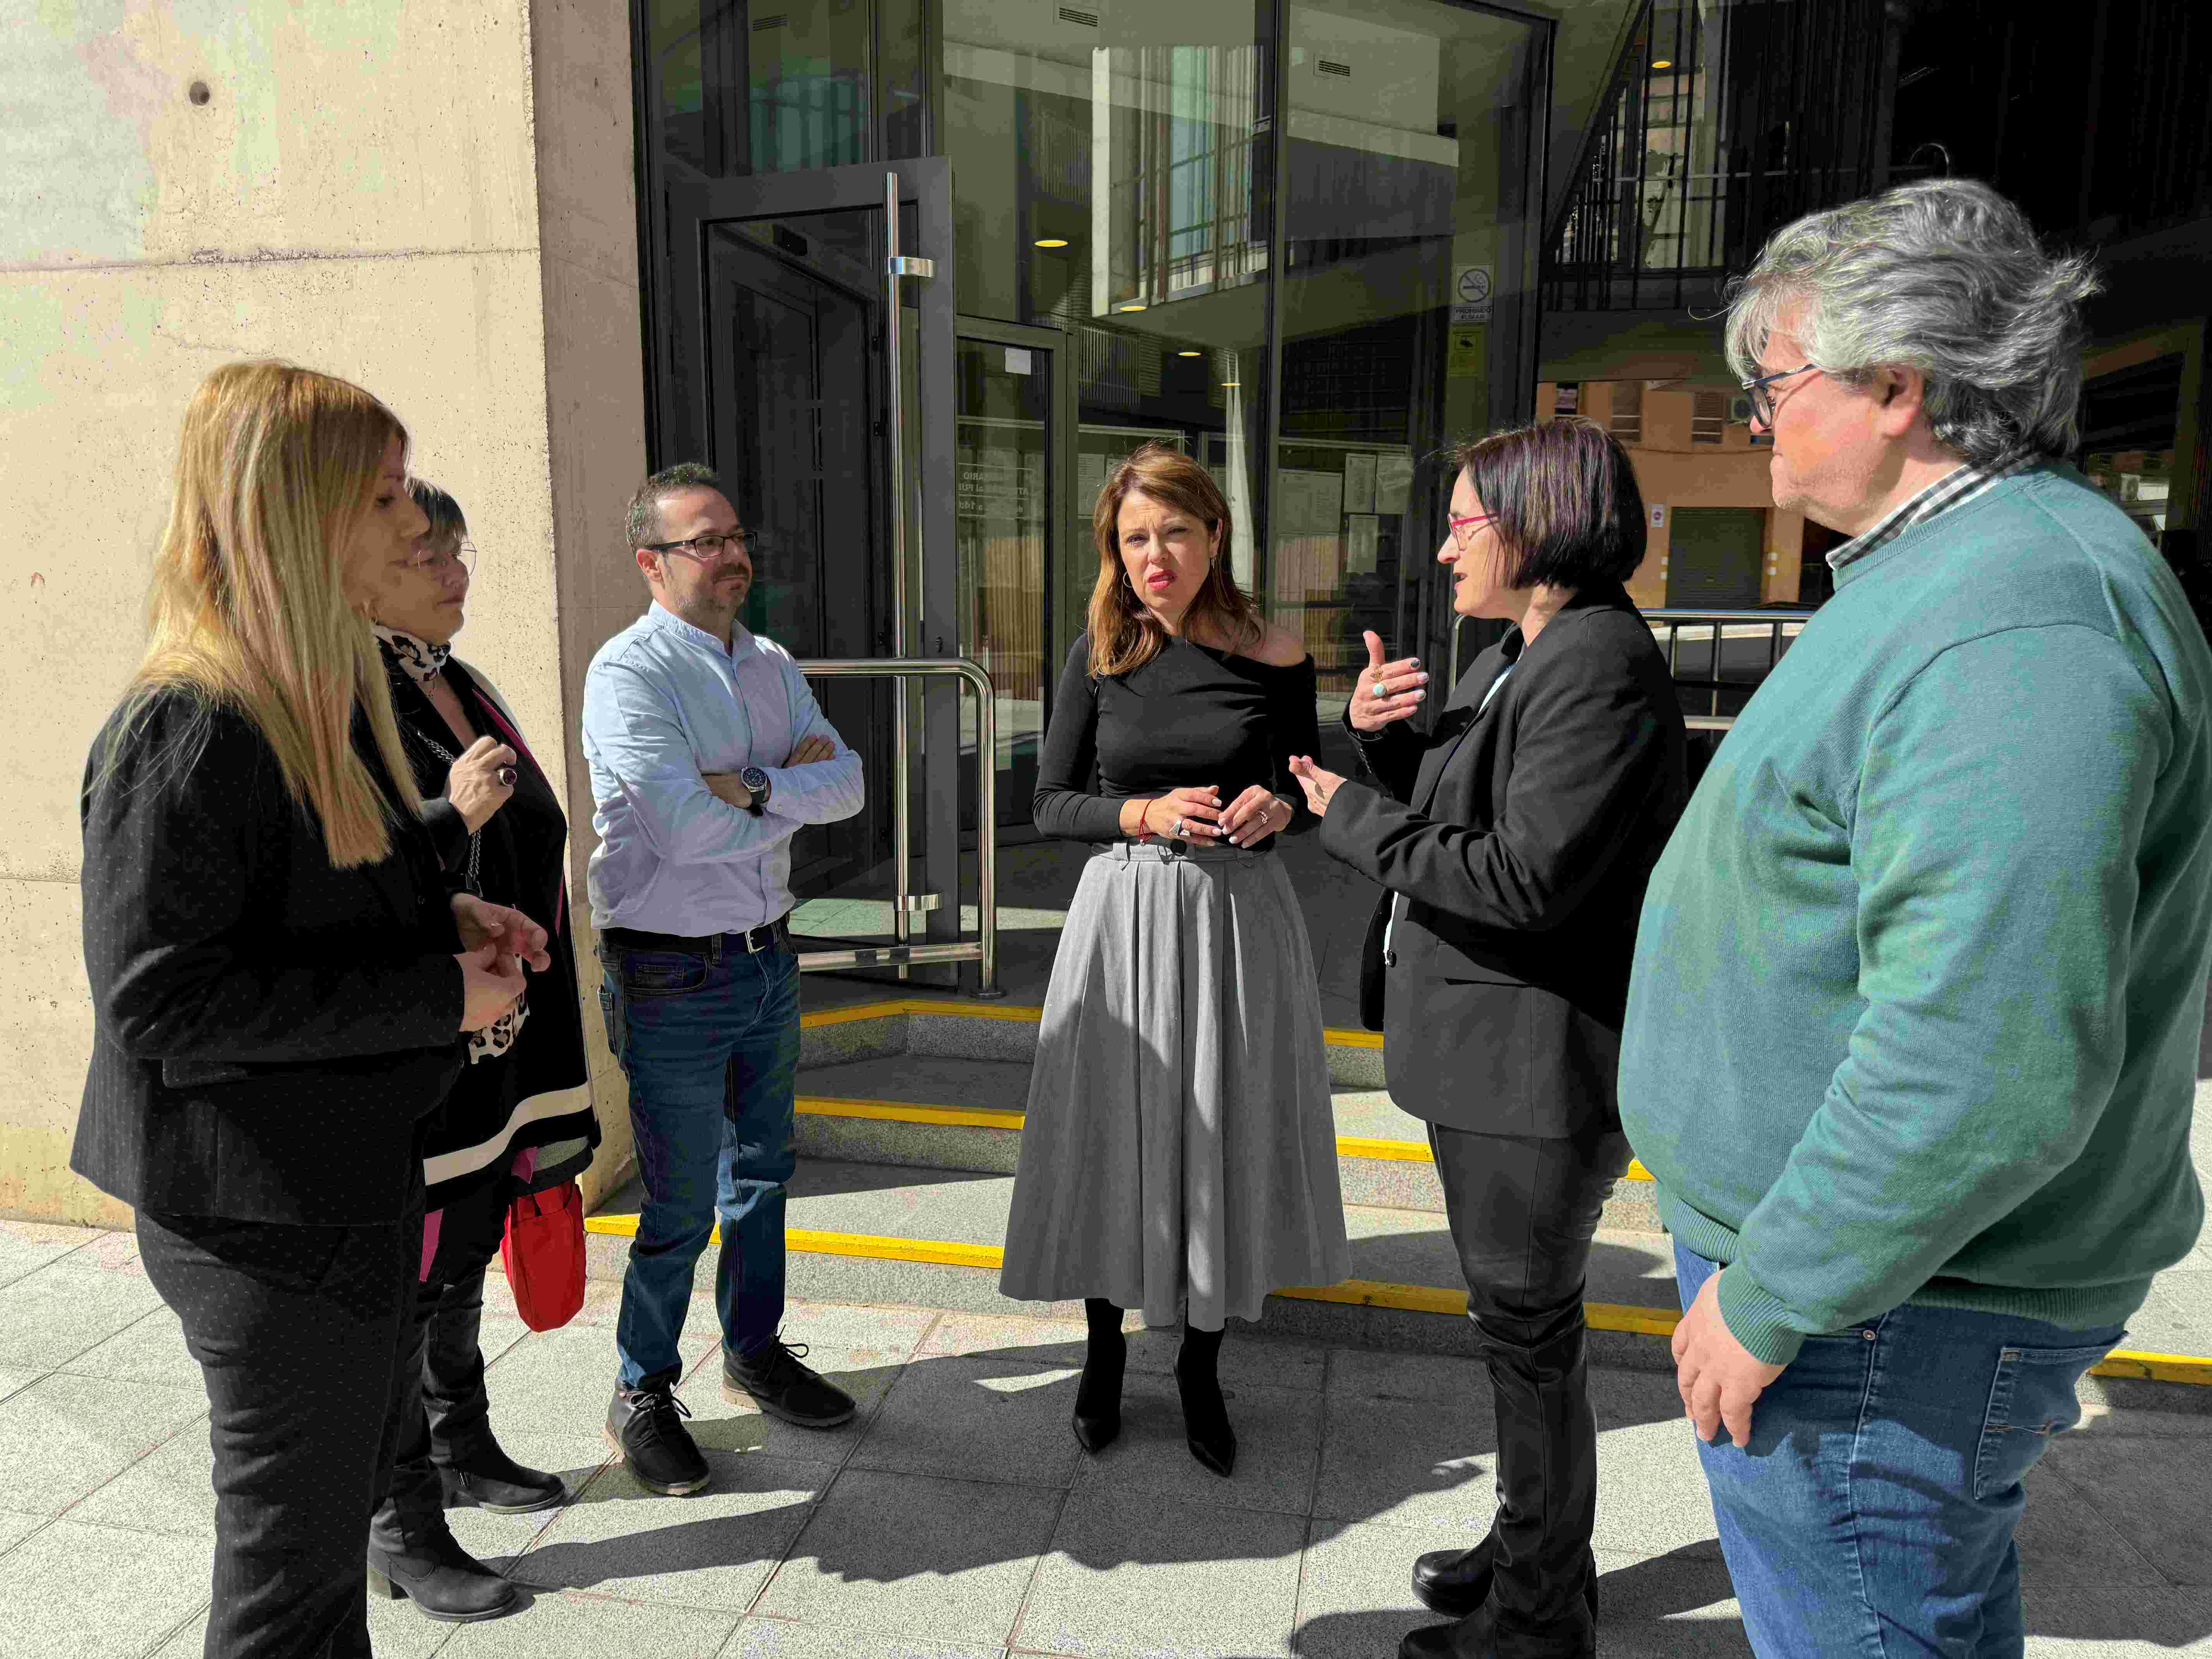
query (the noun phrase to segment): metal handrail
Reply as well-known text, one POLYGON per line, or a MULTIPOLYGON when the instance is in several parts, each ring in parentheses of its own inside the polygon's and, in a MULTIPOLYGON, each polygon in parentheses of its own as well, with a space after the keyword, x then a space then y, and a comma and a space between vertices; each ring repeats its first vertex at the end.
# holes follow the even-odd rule
MULTIPOLYGON (((1670 679, 1684 689, 1711 691, 1710 713, 1700 722, 1733 718, 1719 716, 1718 702, 1722 691, 1743 689, 1722 679, 1720 672, 1724 632, 1729 626, 1756 625, 1769 629, 1769 675, 1774 671, 1782 653, 1784 630, 1793 624, 1802 632, 1813 611, 1707 611, 1661 608, 1643 612, 1646 623, 1668 628, 1667 653, 1670 679), (1677 657, 1681 629, 1685 627, 1711 627, 1710 678, 1701 681, 1682 682, 1677 671, 1677 657)), ((1727 729, 1702 724, 1698 729, 1727 729)))
MULTIPOLYGON (((975 690, 978 702, 978 815, 979 933, 977 940, 916 945, 908 943, 903 914, 908 890, 906 876, 910 856, 908 820, 902 811, 894 812, 896 937, 900 942, 891 946, 802 952, 797 961, 801 970, 884 965, 901 966, 974 960, 981 963, 978 995, 993 999, 1005 994, 997 987, 996 827, 995 821, 997 714, 994 685, 988 671, 966 658, 918 659, 802 659, 796 665, 808 678, 884 678, 899 680, 898 699, 903 704, 907 679, 956 677, 975 690)), ((900 767, 897 787, 902 803, 904 769, 900 767)), ((951 896, 957 926, 958 894, 951 896)))

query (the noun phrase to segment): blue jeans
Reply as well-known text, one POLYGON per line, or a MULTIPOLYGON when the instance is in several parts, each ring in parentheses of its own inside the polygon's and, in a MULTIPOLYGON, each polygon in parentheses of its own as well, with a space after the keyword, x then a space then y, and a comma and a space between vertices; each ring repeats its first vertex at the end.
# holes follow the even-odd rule
POLYGON ((795 1166, 791 1146, 799 1039, 798 963, 787 945, 750 955, 726 935, 716 957, 625 949, 602 944, 602 1001, 611 1048, 629 1079, 636 1158, 646 1195, 626 1271, 617 1334, 621 1387, 681 1376, 680 1341, 697 1261, 720 1215, 722 1233, 715 1296, 725 1349, 749 1352, 775 1338, 785 1304, 785 1186, 795 1166))
MULTIPOLYGON (((2025 1504, 2021 1482, 2056 1435, 2079 1422, 2076 1383, 2124 1334, 2121 1330, 2072 1331, 2033 1319, 1908 1304, 1843 1334, 1815 1336, 1753 1406, 1752 1444, 1739 1449, 1722 1429, 1712 1445, 1699 1444, 1722 1545, 1753 1647, 1762 1659, 2005 1659, 2025 1649, 2014 1530, 2025 1504)), ((1717 1265, 1675 1244, 1679 1289, 1685 1310, 1717 1265)))

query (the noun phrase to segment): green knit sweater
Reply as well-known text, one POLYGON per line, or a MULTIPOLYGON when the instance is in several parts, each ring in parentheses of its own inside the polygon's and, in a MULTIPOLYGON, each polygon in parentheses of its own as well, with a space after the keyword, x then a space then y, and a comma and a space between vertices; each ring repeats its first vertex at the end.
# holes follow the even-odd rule
POLYGON ((1855 560, 1721 744, 1650 884, 1640 925, 1618 1087, 1626 1133, 1658 1183, 1666 1224, 1686 1248, 1724 1264, 1718 1300, 1729 1330, 1759 1358, 1787 1364, 1806 1334, 1838 1331, 1909 1301, 2026 1316, 2077 1330, 2123 1323, 2143 1301, 2153 1274, 2189 1252, 2203 1218, 2189 1131, 2212 931, 2212 655, 2174 578, 2131 523, 2067 467, 2021 472, 1855 560))

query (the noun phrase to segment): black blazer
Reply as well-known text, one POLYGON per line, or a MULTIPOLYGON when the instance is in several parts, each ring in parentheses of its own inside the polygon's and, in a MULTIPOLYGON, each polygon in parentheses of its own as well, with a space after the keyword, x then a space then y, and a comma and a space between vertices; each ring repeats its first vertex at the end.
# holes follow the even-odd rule
MULTIPOLYGON (((302 1224, 357 1224, 400 1219, 422 1201, 419 1121, 438 1107, 462 1064, 460 947, 428 832, 411 817, 394 825, 394 852, 375 866, 333 868, 314 814, 291 803, 273 754, 250 720, 226 708, 207 712, 204 744, 179 755, 174 742, 202 708, 188 692, 162 692, 130 721, 112 716, 94 744, 82 797, 83 934, 97 1029, 70 1167, 112 1196, 152 1212, 302 1224), (117 763, 105 782, 100 774, 111 743, 117 763)), ((356 743, 387 784, 362 724, 356 743)))
POLYGON ((1386 1084, 1403 1110, 1445 1127, 1493 1134, 1562 1136, 1619 1126, 1614 1077, 1634 940, 1646 882, 1686 799, 1686 730, 1663 656, 1625 591, 1614 586, 1579 594, 1526 647, 1517 628, 1469 665, 1427 738, 1399 724, 1358 745, 1380 789, 1349 781, 1334 796, 1322 826, 1324 847, 1389 890, 1370 922, 1362 966, 1362 1018, 1385 1030, 1386 1084), (1391 902, 1406 895, 1386 959, 1382 942, 1391 902), (1513 672, 1479 714, 1486 693, 1509 665, 1513 672))

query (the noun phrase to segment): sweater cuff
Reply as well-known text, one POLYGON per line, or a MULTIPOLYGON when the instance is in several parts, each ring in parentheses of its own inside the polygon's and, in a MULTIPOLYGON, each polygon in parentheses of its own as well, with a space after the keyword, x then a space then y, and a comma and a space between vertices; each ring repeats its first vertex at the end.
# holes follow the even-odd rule
POLYGON ((1722 1317, 1731 1335, 1756 1358, 1766 1364, 1786 1366, 1795 1359, 1805 1337, 1788 1322, 1788 1305, 1760 1285, 1740 1263, 1723 1268, 1716 1296, 1722 1317))

